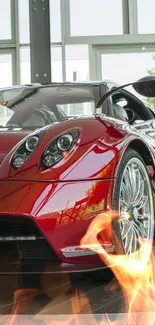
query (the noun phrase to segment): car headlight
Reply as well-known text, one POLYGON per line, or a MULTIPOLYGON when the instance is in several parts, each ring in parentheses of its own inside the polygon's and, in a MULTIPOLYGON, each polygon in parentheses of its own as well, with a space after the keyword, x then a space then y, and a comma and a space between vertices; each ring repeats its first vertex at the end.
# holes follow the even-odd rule
POLYGON ((67 151, 71 148, 73 141, 74 140, 72 135, 70 134, 66 134, 62 136, 58 139, 57 144, 58 147, 60 151, 67 151))
POLYGON ((52 141, 43 154, 42 159, 42 163, 45 168, 49 168, 55 165, 63 159, 65 154, 69 152, 72 149, 76 142, 79 136, 79 131, 75 129, 69 132, 62 135, 58 137, 53 141, 52 141))
POLYGON ((39 140, 39 137, 37 136, 33 136, 29 138, 28 138, 25 144, 25 146, 27 150, 27 151, 32 152, 37 148, 39 140))
POLYGON ((17 149, 12 158, 11 164, 14 169, 19 169, 31 155, 35 150, 43 137, 44 133, 45 132, 40 132, 37 134, 35 134, 31 136, 27 137, 27 139, 22 142, 17 149))
POLYGON ((20 156, 18 155, 12 159, 12 166, 16 169, 20 168, 24 163, 25 161, 24 157, 22 155, 20 156))

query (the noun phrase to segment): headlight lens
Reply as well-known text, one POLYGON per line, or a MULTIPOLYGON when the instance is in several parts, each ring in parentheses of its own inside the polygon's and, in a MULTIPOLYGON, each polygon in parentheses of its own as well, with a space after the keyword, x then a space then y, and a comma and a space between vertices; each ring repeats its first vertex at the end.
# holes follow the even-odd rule
POLYGON ((73 147, 77 140, 79 136, 79 131, 75 129, 55 139, 47 148, 44 153, 42 157, 42 163, 44 167, 49 168, 55 165, 63 159, 65 153, 70 151, 73 147))
POLYGON ((24 163, 25 161, 24 157, 21 156, 17 156, 12 159, 12 164, 15 169, 17 169, 21 167, 24 163))
POLYGON ((52 154, 48 154, 44 156, 43 159, 43 165, 46 167, 52 167, 50 166, 54 165, 55 161, 54 156, 52 154))
POLYGON ((19 147, 17 149, 12 158, 12 162, 11 163, 13 168, 15 169, 19 169, 25 162, 35 150, 43 137, 44 133, 43 130, 42 132, 38 132, 38 134, 33 134, 35 135, 30 136, 25 140, 23 140, 23 141, 19 147))
POLYGON ((38 145, 39 139, 37 136, 33 136, 28 139, 27 140, 25 144, 25 146, 27 150, 27 151, 32 152, 36 149, 38 145))
POLYGON ((67 134, 62 136, 58 139, 57 144, 57 145, 60 151, 67 151, 71 148, 73 141, 74 140, 72 135, 71 134, 67 134))

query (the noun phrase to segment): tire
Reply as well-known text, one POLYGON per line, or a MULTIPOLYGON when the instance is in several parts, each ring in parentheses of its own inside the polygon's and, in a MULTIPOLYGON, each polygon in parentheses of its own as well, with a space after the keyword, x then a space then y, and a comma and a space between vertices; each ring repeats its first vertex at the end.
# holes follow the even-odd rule
MULTIPOLYGON (((113 241, 116 253, 119 254, 124 254, 131 257, 134 252, 139 251, 140 245, 138 240, 137 242, 137 238, 141 237, 140 238, 145 241, 153 240, 154 230, 154 207, 151 183, 149 177, 146 166, 142 158, 134 149, 128 149, 124 154, 119 166, 114 190, 113 201, 113 210, 118 211, 118 218, 113 221, 113 241)), ((150 256, 150 251, 145 252, 143 257, 140 254, 140 258, 145 258, 146 262, 147 262, 150 256)))
MULTIPOLYGON (((151 184, 145 164, 141 156, 134 150, 129 148, 124 154, 120 162, 117 173, 113 196, 113 204, 112 208, 114 211, 118 211, 118 217, 113 220, 112 225, 113 232, 112 239, 115 249, 115 254, 124 254, 128 256, 132 256, 132 253, 139 250, 139 243, 136 239, 141 236, 145 240, 153 240, 154 230, 154 208, 152 190, 151 184), (123 209, 123 202, 126 194, 126 205, 124 202, 124 212, 123 209), (148 222, 148 226, 144 225, 148 222), (133 241, 130 240, 133 236, 133 241), (130 217, 124 217, 128 215, 130 217), (127 188, 128 190, 128 196, 127 193, 127 188)), ((91 276, 99 280, 110 281, 114 275, 109 268, 91 272, 91 276)), ((147 263, 150 256, 151 251, 146 250, 143 255, 147 263)))

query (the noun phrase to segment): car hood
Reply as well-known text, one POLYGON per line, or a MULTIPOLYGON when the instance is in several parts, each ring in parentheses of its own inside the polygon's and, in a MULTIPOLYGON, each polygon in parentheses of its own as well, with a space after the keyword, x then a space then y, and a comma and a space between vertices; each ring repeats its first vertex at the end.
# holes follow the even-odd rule
POLYGON ((18 129, 9 130, 7 129, 0 129, 0 165, 4 159, 13 147, 25 137, 33 131, 25 131, 18 129))

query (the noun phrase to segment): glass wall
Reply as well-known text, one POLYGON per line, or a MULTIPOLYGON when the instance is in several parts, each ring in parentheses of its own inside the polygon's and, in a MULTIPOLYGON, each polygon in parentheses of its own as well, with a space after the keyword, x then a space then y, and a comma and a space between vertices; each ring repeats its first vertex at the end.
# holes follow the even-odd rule
POLYGON ((145 52, 137 53, 133 53, 129 52, 131 53, 115 53, 101 54, 102 70, 102 78, 105 79, 109 79, 119 84, 123 84, 135 81, 147 75, 148 75, 149 71, 153 69, 154 69, 155 72, 155 60, 153 60, 153 53, 148 52, 144 53, 145 52))
POLYGON ((62 50, 61 46, 51 46, 51 69, 52 81, 58 82, 63 81, 62 70, 62 50))
POLYGON ((0 40, 10 40, 12 38, 11 21, 11 0, 0 0, 0 20, 1 24, 0 33, 0 40))
POLYGON ((60 0, 50 0, 50 26, 51 42, 61 42, 61 15, 60 0))
POLYGON ((0 51, 0 85, 1 89, 3 87, 12 86, 13 82, 12 73, 12 54, 7 53, 3 54, 2 55, 0 51))
POLYGON ((137 1, 138 11, 138 32, 141 34, 155 33, 155 21, 154 17, 155 9, 155 1, 153 0, 139 0, 137 1))
POLYGON ((23 44, 28 43, 30 43, 30 29, 29 12, 29 0, 18 0, 18 7, 19 25, 19 43, 23 44))
POLYGON ((20 47, 20 83, 23 84, 27 84, 31 83, 31 75, 30 58, 30 47, 28 46, 26 47, 20 47))
POLYGON ((66 80, 69 81, 84 81, 89 80, 89 61, 88 46, 86 45, 72 45, 70 46, 66 46, 66 80))
POLYGON ((70 0, 70 18, 71 32, 71 36, 85 36, 108 35, 123 34, 123 28, 122 5, 122 0, 97 0, 93 1, 87 0, 70 0))
MULTIPOLYGON (((155 5, 155 0, 136 0, 132 1, 120 0, 49 0, 50 31, 51 49, 51 81, 55 82, 70 81, 86 81, 90 79, 94 80, 104 78, 111 79, 119 83, 123 81, 134 79, 145 73, 150 69, 154 69, 154 61, 151 56, 155 51, 155 23, 154 19, 155 5), (141 46, 141 51, 136 54, 132 48, 141 46), (118 46, 125 49, 123 53, 115 50, 118 46), (97 55, 98 51, 98 47, 102 47, 102 55, 97 55)), ((0 0, 0 17, 1 21, 0 40, 0 85, 6 85, 30 83, 31 79, 30 44, 29 0, 0 0)))

